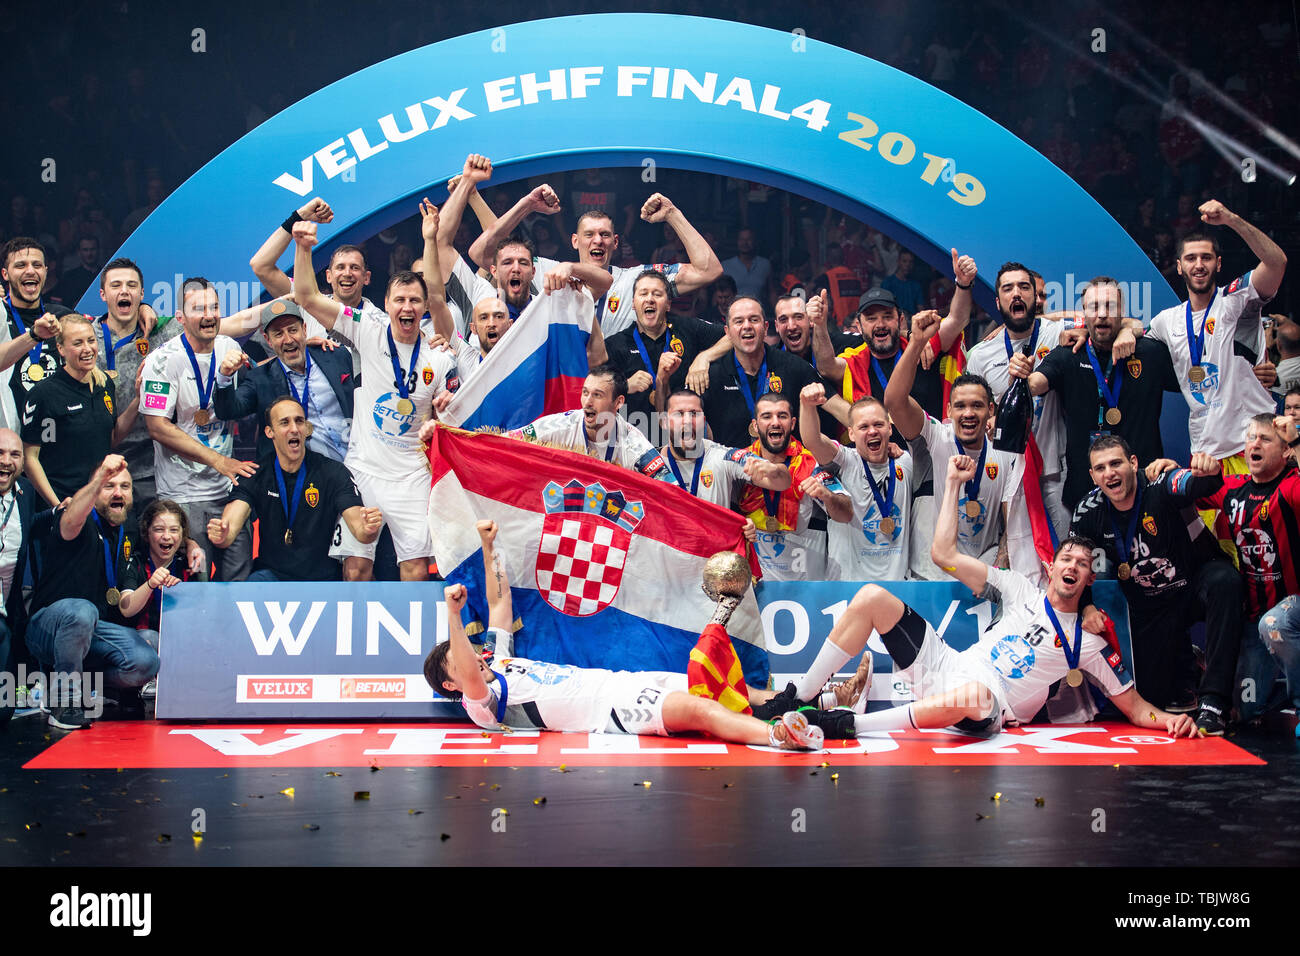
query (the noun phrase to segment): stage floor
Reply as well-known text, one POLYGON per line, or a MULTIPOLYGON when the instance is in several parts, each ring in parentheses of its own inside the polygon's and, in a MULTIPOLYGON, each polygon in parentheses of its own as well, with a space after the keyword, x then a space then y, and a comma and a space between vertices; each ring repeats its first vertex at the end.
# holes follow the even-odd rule
POLYGON ((822 755, 790 754, 684 738, 665 740, 607 735, 485 734, 469 724, 411 723, 195 724, 105 721, 69 735, 31 716, 15 719, 0 742, 0 864, 104 866, 704 864, 1290 866, 1300 863, 1300 741, 1277 732, 1175 742, 1120 724, 1020 728, 988 743, 942 733, 896 735, 830 744, 822 755))

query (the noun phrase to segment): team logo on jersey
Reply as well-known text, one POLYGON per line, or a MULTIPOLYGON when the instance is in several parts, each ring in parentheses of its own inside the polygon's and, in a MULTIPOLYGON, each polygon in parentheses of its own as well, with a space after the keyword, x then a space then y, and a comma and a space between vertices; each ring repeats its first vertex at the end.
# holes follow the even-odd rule
POLYGON ((150 344, 146 339, 142 339, 135 342, 135 347, 138 353, 141 357, 147 356, 150 350, 150 344))
POLYGON ((113 403, 111 398, 106 391, 103 396, 103 401, 109 414, 113 414, 113 403))
POLYGON ((124 537, 122 549, 123 561, 129 561, 131 557, 131 543, 130 538, 124 537))
POLYGON ((903 480, 903 470, 900 465, 895 465, 895 474, 897 480, 903 480))
POLYGON ((987 463, 985 470, 987 475, 990 480, 996 480, 999 469, 997 463, 987 463))
POLYGON ((1268 516, 1268 500, 1264 500, 1261 504, 1258 511, 1258 518, 1261 520, 1266 520, 1268 516))
POLYGON ((684 345, 680 339, 674 334, 670 339, 669 346, 675 354, 681 357, 684 355, 684 345))
POLYGON ((768 386, 768 390, 772 392, 778 393, 782 391, 782 379, 777 375, 773 374, 769 375, 768 386))
POLYGON ((618 309, 621 299, 618 294, 613 294, 608 297, 608 308, 611 313, 616 313, 618 309))
POLYGON ((1136 379, 1140 376, 1142 369, 1142 363, 1140 359, 1134 358, 1130 358, 1127 362, 1127 369, 1131 378, 1136 379))
POLYGON ((422 371, 422 378, 425 385, 430 385, 433 383, 434 375, 432 368, 426 366, 422 371))
POLYGON ((1040 362, 1045 358, 1049 351, 1046 345, 1040 345, 1036 350, 1036 362, 1040 362))
POLYGON ((314 509, 318 506, 320 499, 320 495, 319 491, 314 485, 314 483, 309 483, 304 493, 304 499, 308 506, 314 509))
POLYGON ((1209 335, 1213 334, 1215 326, 1215 317, 1210 317, 1205 324, 1205 333, 1209 335))
POLYGON ((707 488, 711 488, 713 483, 713 474, 712 470, 706 470, 701 473, 701 483, 707 488))
POLYGON ((414 405, 409 399, 403 399, 397 392, 386 392, 375 400, 372 413, 374 424, 383 434, 398 437, 404 436, 413 428, 417 418, 413 408, 410 412, 404 412, 403 408, 414 405))
POLYGON ((551 606, 569 616, 591 616, 609 606, 618 592, 632 536, 645 514, 642 501, 628 502, 621 491, 607 491, 599 482, 586 486, 574 477, 562 486, 555 482, 549 482, 543 492, 544 518, 538 552, 535 577, 539 591, 551 606))
POLYGON ((1143 521, 1143 527, 1150 535, 1155 536, 1157 535, 1157 525, 1152 515, 1145 515, 1143 521))

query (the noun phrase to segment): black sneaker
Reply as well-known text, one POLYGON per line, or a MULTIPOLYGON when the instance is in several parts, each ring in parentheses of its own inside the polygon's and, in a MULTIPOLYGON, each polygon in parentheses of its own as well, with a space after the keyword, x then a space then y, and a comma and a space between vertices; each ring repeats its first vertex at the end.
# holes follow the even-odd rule
POLYGON ((828 710, 820 710, 810 707, 804 707, 799 710, 806 718, 809 724, 822 729, 825 739, 856 739, 855 711, 845 708, 839 708, 828 710))
POLYGON ((55 707, 48 712, 48 725, 65 730, 77 730, 89 727, 92 722, 82 707, 55 707))
POLYGON ((788 712, 798 710, 802 704, 795 698, 795 683, 788 683, 785 689, 766 702, 752 706, 752 715, 761 720, 767 721, 779 718, 788 712))
POLYGON ((1195 690, 1185 690, 1177 695, 1174 700, 1164 708, 1167 712, 1177 714, 1198 712, 1198 698, 1195 690))
POLYGON ((1220 708, 1204 702, 1200 707, 1195 723, 1200 736, 1223 736, 1226 729, 1226 723, 1224 715, 1220 708))

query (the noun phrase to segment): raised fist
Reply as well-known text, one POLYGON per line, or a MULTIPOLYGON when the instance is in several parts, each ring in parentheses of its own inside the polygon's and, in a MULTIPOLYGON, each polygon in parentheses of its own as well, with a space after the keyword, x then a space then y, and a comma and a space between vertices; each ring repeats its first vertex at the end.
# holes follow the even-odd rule
POLYGON ((488 158, 479 154, 470 154, 466 160, 461 175, 476 185, 491 178, 492 171, 492 164, 488 158))
POLYGON ((655 193, 649 197, 643 205, 640 213, 642 220, 653 223, 665 221, 675 207, 669 199, 660 193, 655 193))
POLYGON ((314 247, 317 243, 317 225, 313 222, 302 221, 294 224, 292 234, 294 241, 299 245, 308 248, 314 247))
POLYGON ((298 215, 304 220, 316 223, 330 223, 334 215, 330 206, 320 197, 315 197, 298 209, 298 215))

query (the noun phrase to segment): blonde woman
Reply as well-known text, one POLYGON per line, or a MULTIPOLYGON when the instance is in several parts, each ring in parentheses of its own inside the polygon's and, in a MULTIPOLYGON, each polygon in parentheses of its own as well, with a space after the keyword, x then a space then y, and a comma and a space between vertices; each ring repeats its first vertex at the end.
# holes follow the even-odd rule
POLYGON ((21 432, 25 449, 25 471, 40 497, 52 507, 71 496, 88 481, 95 468, 130 429, 137 416, 138 398, 124 408, 117 407, 115 383, 96 367, 99 340, 89 319, 74 313, 59 319, 60 330, 55 340, 63 365, 31 389, 19 411, 22 419, 21 432))

